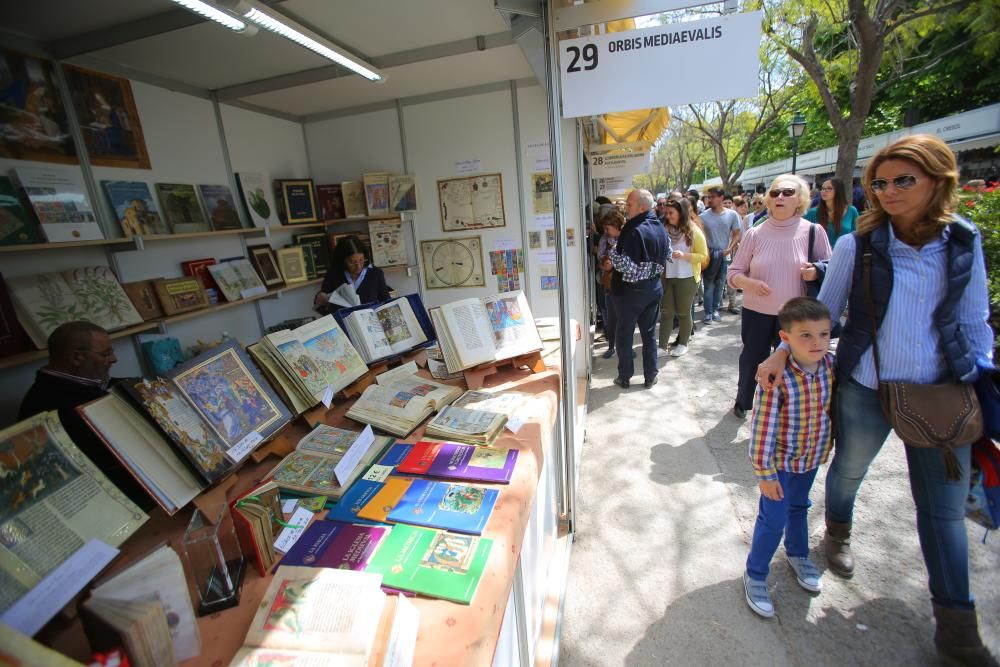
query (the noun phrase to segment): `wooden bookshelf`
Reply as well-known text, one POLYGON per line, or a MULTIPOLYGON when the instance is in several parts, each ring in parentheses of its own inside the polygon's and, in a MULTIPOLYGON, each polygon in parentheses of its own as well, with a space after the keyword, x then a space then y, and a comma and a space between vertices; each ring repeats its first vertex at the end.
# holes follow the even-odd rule
POLYGON ((194 232, 175 234, 165 234, 142 236, 143 242, 187 239, 200 238, 210 238, 228 236, 233 236, 255 234, 264 234, 266 229, 262 228, 253 227, 251 228, 245 228, 216 231, 194 232))
POLYGON ((392 215, 356 217, 349 218, 328 220, 320 222, 286 225, 280 225, 271 227, 271 232, 280 231, 292 231, 298 229, 319 228, 323 228, 346 223, 357 223, 373 221, 383 221, 400 220, 400 214, 397 213, 392 215))
MULTIPOLYGON (((39 251, 96 246, 135 246, 136 242, 135 238, 113 238, 96 240, 31 244, 0 246, 0 253, 6 253, 22 251, 39 251)), ((142 242, 177 240, 197 238, 212 238, 241 235, 264 234, 266 229, 253 227, 228 230, 141 236, 142 242)), ((128 250, 133 248, 115 248, 119 250, 128 250)))
POLYGON ((0 246, 0 253, 4 253, 32 251, 49 250, 95 246, 105 246, 125 244, 133 244, 132 239, 126 238, 115 238, 113 239, 106 239, 79 241, 13 245, 0 246))
MULTIPOLYGON (((47 348, 40 350, 35 350, 3 358, 0 358, 0 369, 5 369, 47 358, 48 354, 47 348)), ((159 324, 158 321, 148 321, 123 329, 109 333, 110 339, 116 339, 150 331, 157 329, 159 324)))

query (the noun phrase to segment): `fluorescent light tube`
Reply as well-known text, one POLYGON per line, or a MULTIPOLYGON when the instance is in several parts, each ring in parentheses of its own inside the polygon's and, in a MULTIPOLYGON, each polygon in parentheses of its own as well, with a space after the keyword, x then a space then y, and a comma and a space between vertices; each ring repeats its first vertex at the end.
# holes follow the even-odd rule
POLYGON ((214 6, 200 0, 174 0, 172 1, 191 11, 203 17, 216 22, 236 32, 243 32, 249 27, 245 22, 225 12, 220 10, 214 6))
POLYGON ((340 50, 320 36, 293 21, 254 2, 247 2, 249 9, 241 14, 244 19, 302 46, 371 81, 384 81, 384 75, 367 64, 340 50))

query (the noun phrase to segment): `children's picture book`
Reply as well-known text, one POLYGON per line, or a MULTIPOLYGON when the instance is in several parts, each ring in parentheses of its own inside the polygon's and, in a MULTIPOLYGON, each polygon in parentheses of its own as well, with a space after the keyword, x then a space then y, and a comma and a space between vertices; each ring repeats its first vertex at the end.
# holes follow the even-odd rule
POLYGON ((125 237, 160 235, 170 234, 170 230, 160 213, 147 183, 139 181, 120 181, 104 180, 102 184, 125 237))
POLYGON ((84 320, 97 324, 109 331, 114 331, 143 322, 143 318, 135 308, 114 274, 108 266, 89 266, 64 271, 23 276, 10 279, 9 286, 16 313, 20 322, 37 347, 45 348, 49 334, 65 322, 84 320))
POLYGON ((267 180, 262 174, 256 173, 240 172, 235 175, 240 196, 249 217, 255 227, 262 228, 269 225, 277 224, 276 208, 271 193, 271 189, 267 180))
POLYGON ((446 304, 437 309, 431 310, 431 314, 448 370, 454 372, 492 361, 497 361, 541 350, 543 346, 524 293, 519 291, 478 298, 465 299, 446 304))
POLYGON ((98 222, 79 168, 47 167, 18 167, 13 170, 14 177, 33 210, 43 233, 49 242, 64 242, 105 239, 104 234, 98 222))
POLYGON ((394 527, 371 560, 366 571, 381 574, 383 585, 428 596, 464 604, 471 603, 487 563, 494 542, 490 539, 401 524, 394 527))
POLYGON ((210 227, 198 199, 194 186, 190 184, 157 183, 155 186, 160 205, 173 233, 193 233, 210 231, 210 227))
POLYGON ((373 264, 378 267, 406 266, 407 262, 407 253, 401 223, 397 222, 371 221, 368 225, 372 248, 373 264))
POLYGON ((346 217, 344 206, 344 201, 341 184, 335 184, 317 185, 316 188, 318 203, 322 220, 327 222, 332 221, 341 220, 346 217))
POLYGON ((235 229, 240 229, 242 226, 234 198, 228 186, 222 185, 199 185, 198 187, 212 228, 217 231, 235 229))
POLYGON ((396 468, 399 473, 481 482, 509 483, 517 460, 518 451, 513 449, 485 447, 451 442, 426 442, 422 441, 415 444, 408 455, 396 468))
POLYGON ((369 215, 366 201, 365 184, 361 181, 346 181, 341 183, 342 193, 345 209, 346 218, 365 217, 369 215))
POLYGON ((403 496, 387 515, 387 520, 394 523, 404 523, 442 529, 454 532, 480 535, 489 519, 499 494, 497 489, 474 485, 422 479, 412 481, 403 496))
POLYGON ((381 542, 391 529, 387 526, 367 526, 335 521, 325 520, 313 522, 280 561, 278 565, 320 567, 349 570, 363 570, 381 542))
POLYGON ((383 216, 388 214, 390 209, 389 192, 389 182, 390 174, 387 172, 377 172, 373 173, 364 173, 363 178, 367 207, 369 216, 383 216))
POLYGON ((4 176, 0 176, 0 246, 43 243, 45 241, 32 217, 24 208, 10 179, 4 176))
POLYGON ((353 483, 350 487, 333 506, 329 508, 326 517, 330 520, 336 520, 354 523, 379 523, 359 516, 358 513, 383 487, 390 474, 394 472, 396 466, 400 464, 412 448, 412 443, 396 443, 391 446, 375 464, 371 465, 365 473, 353 483))
POLYGON ((417 211, 417 201, 415 180, 415 176, 411 175, 391 175, 389 179, 390 209, 394 212, 417 211))

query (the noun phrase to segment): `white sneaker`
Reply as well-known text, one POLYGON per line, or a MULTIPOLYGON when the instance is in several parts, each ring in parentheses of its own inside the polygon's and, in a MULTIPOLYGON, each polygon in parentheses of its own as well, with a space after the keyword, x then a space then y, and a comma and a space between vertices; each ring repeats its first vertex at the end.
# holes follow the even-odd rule
POLYGON ((762 581, 751 579, 745 571, 743 577, 743 581, 745 589, 745 598, 749 607, 755 613, 765 618, 771 618, 775 615, 773 604, 768 589, 766 581, 762 581))
POLYGON ((656 355, 658 359, 666 358, 670 355, 670 351, 667 349, 658 347, 656 355))
POLYGON ((679 357, 683 355, 687 352, 687 345, 678 344, 671 352, 671 357, 679 357))
POLYGON ((804 589, 811 592, 820 592, 822 588, 821 574, 809 557, 793 557, 785 555, 789 564, 795 573, 799 585, 804 589))

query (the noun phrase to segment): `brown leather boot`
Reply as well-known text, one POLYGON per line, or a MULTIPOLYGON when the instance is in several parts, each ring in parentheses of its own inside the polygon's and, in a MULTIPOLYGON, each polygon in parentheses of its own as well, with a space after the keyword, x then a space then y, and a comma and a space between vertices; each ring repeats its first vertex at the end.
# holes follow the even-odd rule
POLYGON ((976 610, 967 610, 944 607, 935 603, 933 607, 936 624, 936 629, 934 639, 937 650, 943 664, 967 667, 1000 667, 997 660, 983 644, 978 629, 976 610))
POLYGON ((827 516, 826 521, 826 530, 823 541, 825 555, 831 571, 844 578, 852 578, 854 571, 854 561, 850 546, 851 524, 834 522, 827 516))

